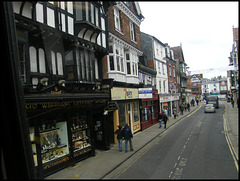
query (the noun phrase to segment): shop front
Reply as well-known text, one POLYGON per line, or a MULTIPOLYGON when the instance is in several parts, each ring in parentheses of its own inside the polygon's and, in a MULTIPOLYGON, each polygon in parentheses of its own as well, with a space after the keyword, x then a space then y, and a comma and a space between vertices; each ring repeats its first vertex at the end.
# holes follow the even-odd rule
POLYGON ((25 96, 26 107, 29 124, 30 139, 32 144, 32 153, 37 174, 39 178, 43 178, 68 166, 73 165, 77 162, 89 157, 95 155, 95 148, 105 149, 109 148, 109 144, 106 133, 107 128, 108 116, 103 114, 108 98, 108 94, 79 93, 77 94, 67 94, 53 95, 49 94, 41 95, 29 95, 25 96))
POLYGON ((167 108, 168 112, 168 114, 171 118, 172 117, 175 110, 177 114, 179 111, 179 99, 180 95, 177 93, 175 94, 161 95, 159 96, 159 100, 160 110, 163 111, 161 110, 166 110, 167 108))
MULTIPOLYGON (((113 87, 111 90, 111 99, 112 101, 116 101, 118 106, 118 109, 113 111, 113 127, 114 131, 117 129, 118 125, 124 126, 127 122, 128 123, 131 129, 133 134, 140 130, 140 121, 139 106, 139 102, 138 89, 136 88, 127 88, 113 87)), ((114 138, 114 143, 118 143, 115 135, 114 138)))
POLYGON ((141 121, 141 126, 142 130, 143 130, 157 123, 158 121, 158 111, 159 113, 158 104, 158 91, 157 89, 147 88, 139 88, 139 98, 142 98, 140 103, 141 121))

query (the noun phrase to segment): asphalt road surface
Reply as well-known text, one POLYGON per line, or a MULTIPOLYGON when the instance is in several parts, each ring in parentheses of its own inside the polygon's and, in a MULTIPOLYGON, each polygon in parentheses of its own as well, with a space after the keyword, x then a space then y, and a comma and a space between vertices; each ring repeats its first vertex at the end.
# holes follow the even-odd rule
POLYGON ((224 105, 220 103, 220 107, 216 111, 216 113, 204 113, 203 105, 199 110, 189 115, 164 132, 144 148, 115 170, 115 175, 113 179, 238 179, 238 171, 237 171, 231 154, 224 135, 223 120, 224 105))

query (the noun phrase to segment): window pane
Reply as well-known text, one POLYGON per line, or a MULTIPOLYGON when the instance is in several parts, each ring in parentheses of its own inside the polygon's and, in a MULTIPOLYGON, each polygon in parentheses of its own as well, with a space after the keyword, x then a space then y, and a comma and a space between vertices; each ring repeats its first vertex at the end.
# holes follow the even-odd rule
POLYGON ((51 52, 51 58, 52 66, 52 70, 53 74, 57 75, 56 74, 56 65, 55 54, 52 50, 51 52))
POLYGON ((62 55, 59 53, 57 53, 57 61, 58 71, 58 75, 63 75, 63 70, 62 59, 62 55))
POLYGON ((83 50, 80 51, 80 56, 81 60, 80 58, 81 66, 82 81, 83 80, 85 80, 85 61, 84 60, 85 58, 83 50))
POLYGON ((114 57, 113 56, 109 56, 110 70, 114 70, 114 57))
POLYGON ((119 125, 124 126, 126 122, 126 117, 125 108, 125 104, 119 104, 119 125))
POLYGON ((39 69, 40 73, 46 73, 45 58, 45 54, 43 49, 39 49, 39 69))
POLYGON ((120 58, 117 56, 116 55, 117 61, 117 71, 120 71, 120 58))
POLYGON ((138 103, 135 102, 133 105, 134 107, 134 122, 137 121, 139 121, 139 113, 138 109, 139 111, 138 107, 138 103))
POLYGON ((30 68, 31 72, 37 72, 37 57, 36 50, 32 45, 29 49, 30 57, 30 68))
POLYGON ((26 72, 25 57, 25 44, 21 43, 18 43, 19 54, 20 66, 20 71, 22 82, 26 82, 26 72))
POLYGON ((130 62, 127 62, 127 74, 131 74, 131 67, 130 62))

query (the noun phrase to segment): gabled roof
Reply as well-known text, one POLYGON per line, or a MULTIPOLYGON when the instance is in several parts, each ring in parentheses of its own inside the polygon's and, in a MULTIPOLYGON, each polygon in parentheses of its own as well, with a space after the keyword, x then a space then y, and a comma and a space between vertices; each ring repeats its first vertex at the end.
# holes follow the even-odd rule
POLYGON ((164 47, 165 47, 167 46, 155 37, 146 33, 145 33, 141 31, 140 33, 145 34, 147 36, 151 37, 160 44, 164 47))

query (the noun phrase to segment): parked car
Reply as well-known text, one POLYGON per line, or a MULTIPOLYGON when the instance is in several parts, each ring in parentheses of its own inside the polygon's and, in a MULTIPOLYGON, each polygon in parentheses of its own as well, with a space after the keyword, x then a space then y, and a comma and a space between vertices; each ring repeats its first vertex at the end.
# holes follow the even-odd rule
POLYGON ((204 108, 204 112, 206 113, 207 112, 214 112, 215 114, 215 108, 214 104, 206 104, 204 108))

